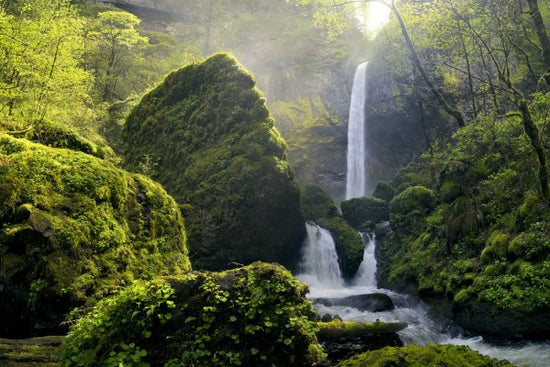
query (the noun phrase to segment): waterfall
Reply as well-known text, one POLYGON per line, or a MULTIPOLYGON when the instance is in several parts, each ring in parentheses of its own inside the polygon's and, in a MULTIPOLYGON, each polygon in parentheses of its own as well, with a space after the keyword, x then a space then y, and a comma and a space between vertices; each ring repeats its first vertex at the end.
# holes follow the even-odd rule
POLYGON ((366 76, 367 62, 359 65, 356 70, 353 84, 349 111, 348 130, 347 165, 346 182, 346 199, 360 197, 365 195, 366 180, 365 173, 365 112, 366 90, 366 76))
POLYGON ((343 287, 344 283, 338 262, 338 258, 332 236, 328 230, 324 229, 313 223, 306 223, 307 237, 302 250, 302 260, 299 266, 300 273, 297 277, 306 283, 311 287, 326 289, 337 289, 343 287))
POLYGON ((377 265, 375 255, 375 234, 369 234, 361 233, 361 235, 365 248, 364 246, 363 260, 359 267, 357 272, 352 282, 353 286, 360 286, 364 287, 377 288, 376 275, 377 265))

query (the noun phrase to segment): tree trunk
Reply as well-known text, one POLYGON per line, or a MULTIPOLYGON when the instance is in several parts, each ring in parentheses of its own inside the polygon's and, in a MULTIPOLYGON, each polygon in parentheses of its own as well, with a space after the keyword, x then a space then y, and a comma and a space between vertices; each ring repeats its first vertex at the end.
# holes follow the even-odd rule
POLYGON ((531 145, 535 151, 539 164, 539 183, 541 187, 541 192, 544 199, 548 201, 550 197, 550 192, 548 170, 546 159, 545 150, 540 135, 540 133, 531 114, 528 104, 524 97, 520 97, 517 103, 521 113, 524 130, 530 140, 531 145))
POLYGON ((450 105, 440 91, 433 83, 429 77, 420 60, 413 43, 409 35, 407 27, 401 14, 395 4, 395 0, 392 1, 390 8, 396 17, 399 24, 407 46, 411 53, 414 65, 420 73, 423 79, 432 93, 436 98, 438 102, 447 113, 454 117, 457 123, 460 128, 466 126, 462 112, 450 105))
POLYGON ((535 26, 537 36, 541 45, 544 64, 546 68, 546 71, 543 77, 548 85, 550 85, 550 40, 546 31, 546 28, 538 6, 538 0, 527 0, 529 7, 529 12, 535 26))

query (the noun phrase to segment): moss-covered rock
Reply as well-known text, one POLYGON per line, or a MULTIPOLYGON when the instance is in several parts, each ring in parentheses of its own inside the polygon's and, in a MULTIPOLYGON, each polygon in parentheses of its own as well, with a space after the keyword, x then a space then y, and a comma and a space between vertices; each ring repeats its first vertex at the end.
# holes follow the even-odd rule
POLYGON ((322 218, 317 221, 318 225, 330 231, 334 240, 336 251, 338 255, 338 261, 343 277, 348 280, 353 278, 357 271, 363 259, 364 247, 360 234, 355 230, 340 216, 337 216, 329 218, 322 218))
POLYGON ((395 189, 388 183, 384 181, 381 181, 376 184, 376 186, 372 196, 383 200, 387 202, 391 201, 395 195, 395 189))
POLYGON ((66 366, 86 366, 130 364, 135 366, 148 364, 156 366, 259 366, 268 364, 278 366, 310 366, 321 359, 321 351, 317 343, 315 321, 316 315, 310 302, 305 297, 307 287, 292 277, 290 273, 281 266, 262 263, 254 263, 248 266, 219 273, 193 272, 180 277, 160 278, 152 282, 138 282, 116 296, 99 302, 90 314, 79 320, 63 343, 63 356, 66 366))
POLYGON ((61 364, 58 355, 63 336, 47 336, 25 339, 0 339, 0 364, 4 367, 57 367, 61 364))
POLYGON ((396 332, 408 327, 406 323, 385 323, 377 321, 373 323, 365 322, 343 321, 336 318, 331 321, 318 323, 319 330, 318 337, 322 344, 323 348, 327 354, 327 359, 334 363, 366 351, 379 349, 388 346, 402 346, 403 344, 396 332))
POLYGON ((355 228, 355 229, 363 231, 372 231, 377 223, 388 220, 389 218, 389 209, 387 204, 384 200, 374 197, 364 197, 360 198, 356 198, 341 202, 342 213, 345 220, 355 228))
POLYGON ((384 366, 409 367, 441 366, 458 367, 490 367, 513 366, 509 363, 504 361, 499 361, 482 355, 466 346, 442 345, 429 345, 425 346, 412 345, 403 347, 388 347, 358 355, 340 363, 337 367, 365 367, 370 366, 380 367, 384 366))
POLYGON ((347 337, 351 338, 364 336, 377 335, 387 333, 394 333, 402 330, 407 327, 407 323, 386 323, 377 321, 373 323, 368 322, 348 321, 344 321, 337 319, 335 319, 329 322, 318 323, 319 330, 318 334, 320 342, 321 341, 340 339, 347 337))
POLYGON ((277 131, 261 93, 256 89, 253 77, 229 54, 219 53, 200 63, 190 65, 170 74, 161 85, 144 97, 128 117, 124 130, 126 146, 126 165, 129 169, 151 173, 182 206, 186 219, 191 259, 195 267, 214 270, 227 268, 229 262, 249 263, 256 260, 273 261, 291 265, 299 259, 299 250, 305 235, 305 224, 300 208, 299 192, 286 156, 284 142, 277 131))
POLYGON ((321 218, 329 218, 339 215, 338 210, 331 197, 324 189, 317 185, 313 184, 308 184, 301 187, 301 200, 304 216, 306 220, 316 221, 321 218))
POLYGON ((107 162, 86 154, 69 150, 52 148, 0 134, 0 281, 0 332, 4 335, 25 335, 31 332, 58 328, 66 313, 74 307, 89 304, 129 283, 135 278, 150 278, 157 275, 179 273, 190 269, 182 218, 176 203, 160 186, 144 176, 127 173, 107 162))
POLYGON ((40 143, 47 146, 58 148, 65 148, 86 153, 98 157, 103 158, 104 154, 103 150, 93 143, 84 138, 75 132, 65 127, 62 127, 49 121, 38 121, 31 124, 0 121, 0 130, 14 137, 27 139, 31 141, 40 143))
POLYGON ((349 225, 338 211, 334 203, 329 194, 320 187, 313 184, 309 184, 302 187, 301 204, 306 219, 314 221, 319 225, 330 232, 334 240, 339 263, 342 274, 346 279, 351 279, 357 271, 363 259, 363 243, 361 237, 358 232, 349 225))
POLYGON ((434 208, 436 201, 433 191, 421 185, 408 187, 394 197, 390 203, 390 221, 394 228, 408 230, 407 227, 414 226, 420 226, 423 222, 423 217, 434 208))

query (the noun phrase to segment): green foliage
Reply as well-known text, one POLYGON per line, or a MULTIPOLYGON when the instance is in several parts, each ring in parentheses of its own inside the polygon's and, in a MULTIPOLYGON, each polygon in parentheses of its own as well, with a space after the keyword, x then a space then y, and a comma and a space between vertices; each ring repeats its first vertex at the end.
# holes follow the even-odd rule
POLYGON ((89 72, 81 67, 84 49, 84 22, 75 9, 68 0, 57 0, 53 1, 38 0, 30 2, 18 2, 9 13, 3 8, 0 9, 0 117, 5 120, 21 120, 26 122, 41 121, 46 118, 70 125, 75 120, 88 117, 94 114, 89 107, 88 93, 92 78, 89 72))
POLYGON ((381 181, 379 182, 378 182, 373 193, 373 197, 381 199, 387 202, 391 201, 393 198, 395 194, 395 190, 391 185, 386 182, 382 181, 381 181))
POLYGON ((372 230, 374 225, 383 221, 389 219, 389 211, 387 203, 383 200, 375 197, 365 197, 361 198, 357 198, 341 202, 342 213, 344 217, 355 229, 365 231, 372 230))
POLYGON ((3 333, 27 334, 36 324, 44 328, 57 328, 67 312, 73 307, 92 304, 98 299, 117 290, 135 278, 151 278, 160 274, 179 273, 190 269, 186 245, 186 237, 180 212, 176 204, 159 185, 143 176, 130 174, 101 159, 79 152, 63 149, 52 148, 0 134, 0 246, 0 294, 4 302, 0 305, 3 333))
POLYGON ((153 177, 165 186, 179 204, 186 205, 186 221, 193 264, 196 268, 225 269, 230 262, 249 263, 256 260, 277 261, 290 266, 298 257, 299 248, 305 234, 304 220, 301 213, 298 189, 293 180, 293 174, 286 159, 285 144, 276 129, 261 93, 256 89, 253 77, 229 54, 219 53, 200 63, 190 65, 170 74, 161 85, 144 97, 127 119, 124 132, 126 144, 126 166, 135 171, 149 157, 153 157, 157 174, 153 177))
MULTIPOLYGON (((434 197, 423 188, 428 205, 421 205, 419 200, 408 200, 412 191, 410 186, 397 194, 390 204, 393 234, 382 251, 383 258, 392 260, 391 266, 381 265, 381 277, 400 286, 412 280, 420 291, 430 294, 446 294, 465 307, 480 305, 489 306, 492 312, 514 316, 543 313, 550 308, 550 295, 547 291, 546 276, 548 269, 550 232, 547 223, 550 216, 548 205, 533 188, 537 186, 536 176, 529 173, 537 170, 537 163, 530 150, 529 142, 522 134, 520 122, 514 117, 496 120, 483 118, 457 132, 455 145, 435 154, 426 155, 405 172, 420 172, 439 167, 428 186, 434 188, 434 197)), ((403 183, 403 174, 395 179, 403 183)))
POLYGON ((339 367, 360 367, 373 366, 380 367, 384 366, 407 367, 441 366, 458 367, 470 366, 489 367, 512 366, 509 362, 499 361, 482 355, 466 346, 444 345, 429 345, 423 346, 412 345, 403 347, 387 347, 355 356, 338 364, 339 367))
POLYGON ((78 320, 63 344, 63 358, 65 366, 118 366, 123 363, 138 366, 156 365, 177 366, 253 366, 268 363, 277 366, 310 366, 323 356, 316 339, 315 313, 310 302, 304 298, 308 288, 296 280, 281 266, 258 263, 249 266, 220 273, 190 273, 180 277, 164 278, 149 282, 137 282, 117 295, 99 302, 89 314, 78 320))
POLYGON ((396 228, 405 228, 420 225, 422 220, 423 216, 433 209, 435 205, 435 196, 433 191, 423 186, 410 186, 395 196, 390 203, 390 221, 396 225, 396 228))

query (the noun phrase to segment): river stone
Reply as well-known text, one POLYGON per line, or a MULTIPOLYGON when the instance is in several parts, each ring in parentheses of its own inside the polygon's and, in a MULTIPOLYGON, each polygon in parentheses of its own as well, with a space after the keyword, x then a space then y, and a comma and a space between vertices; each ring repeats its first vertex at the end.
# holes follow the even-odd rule
POLYGON ((311 301, 328 306, 347 306, 359 309, 360 311, 379 312, 393 310, 395 307, 391 298, 385 294, 379 293, 372 293, 370 294, 356 295, 340 298, 320 298, 314 299, 311 301))

